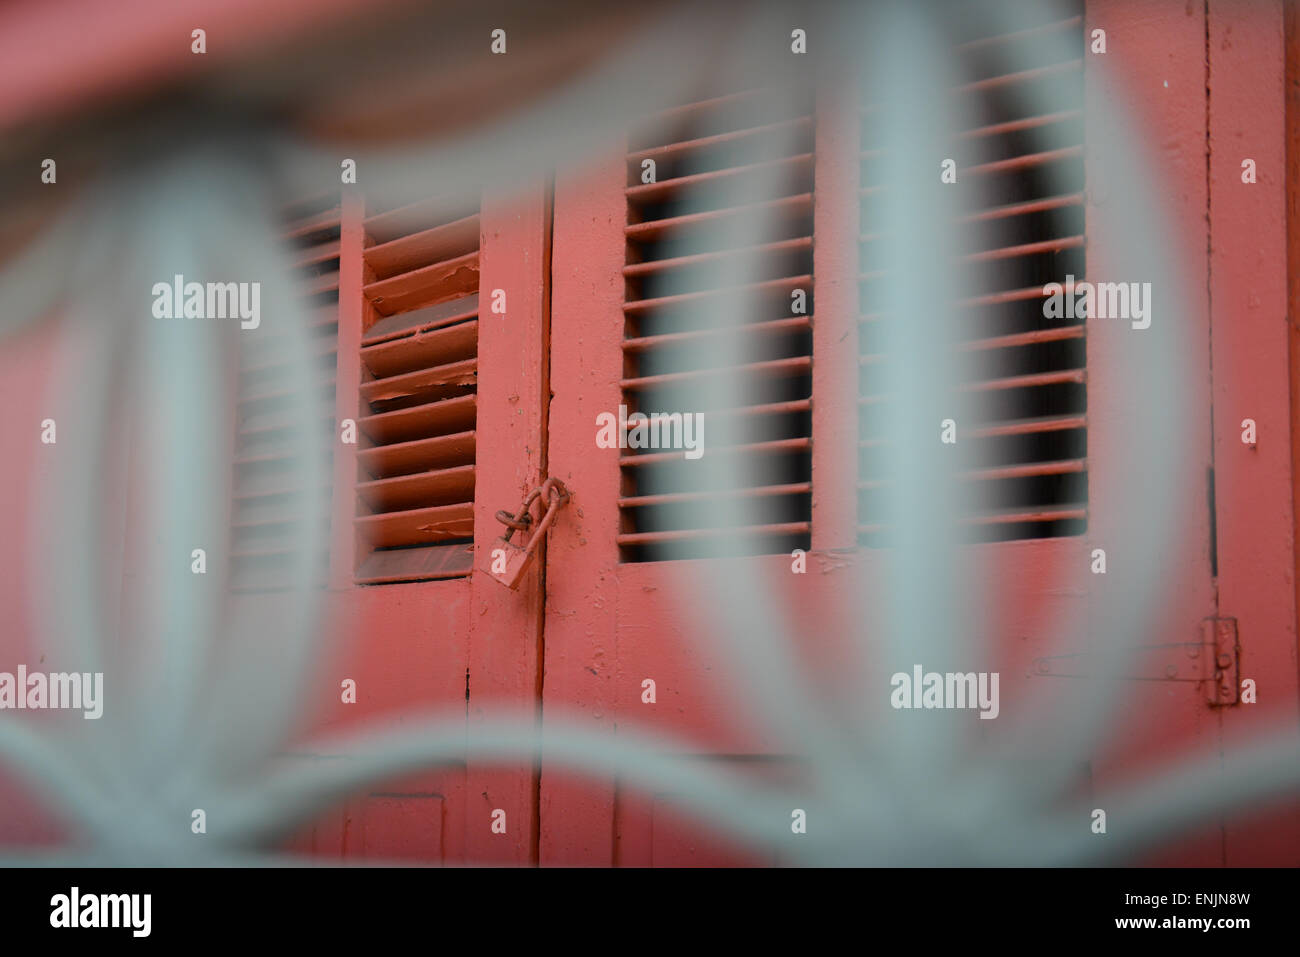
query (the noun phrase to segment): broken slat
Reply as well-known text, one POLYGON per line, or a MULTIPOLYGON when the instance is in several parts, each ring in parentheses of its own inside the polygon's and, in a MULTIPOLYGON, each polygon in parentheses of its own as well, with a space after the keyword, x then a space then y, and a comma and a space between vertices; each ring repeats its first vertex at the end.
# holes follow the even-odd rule
POLYGON ((354 526, 367 543, 374 547, 394 547, 408 545, 427 544, 454 539, 471 538, 473 534, 473 506, 469 502, 450 505, 430 507, 355 517, 354 526))
POLYGON ((478 291, 479 269, 479 253, 476 251, 456 258, 366 284, 363 288, 363 292, 380 314, 388 315, 443 302, 478 291))

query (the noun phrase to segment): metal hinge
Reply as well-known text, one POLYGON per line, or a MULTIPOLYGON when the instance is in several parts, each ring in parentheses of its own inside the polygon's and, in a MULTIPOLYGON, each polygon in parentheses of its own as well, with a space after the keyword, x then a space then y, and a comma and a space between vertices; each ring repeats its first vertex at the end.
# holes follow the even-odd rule
MULTIPOLYGON (((1201 621, 1201 641, 1138 646, 1128 658, 1122 679, 1204 683, 1208 703, 1213 707, 1233 706, 1240 702, 1240 649, 1237 620, 1230 617, 1209 617, 1201 621)), ((1033 660, 1032 673, 1039 676, 1060 677, 1088 677, 1096 674, 1094 653, 1038 657, 1033 660)))
POLYGON ((1230 617, 1213 617, 1202 620, 1203 642, 1213 648, 1213 665, 1209 695, 1209 704, 1218 707, 1234 706, 1240 703, 1240 645, 1237 619, 1230 617))

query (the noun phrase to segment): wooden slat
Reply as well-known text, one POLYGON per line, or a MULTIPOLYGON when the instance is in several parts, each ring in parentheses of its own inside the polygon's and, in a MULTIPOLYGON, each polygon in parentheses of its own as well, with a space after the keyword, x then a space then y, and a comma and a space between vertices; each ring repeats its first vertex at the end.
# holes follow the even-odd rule
POLYGON ((772 377, 781 377, 805 374, 811 370, 811 356, 796 356, 731 367, 714 368, 676 372, 621 380, 621 386, 628 391, 642 390, 665 385, 704 378, 709 379, 727 376, 745 376, 756 375, 772 377))
POLYGON ((1073 72, 1082 71, 1082 58, 986 78, 961 85, 958 89, 958 93, 985 92, 1003 87, 1036 82, 1040 80, 1073 72))
POLYGON ((1012 465, 991 467, 958 473, 961 479, 976 481, 987 481, 1038 476, 1081 473, 1087 470, 1087 460, 1081 459, 1046 461, 1012 465))
POLYGON ((809 330, 813 316, 797 316, 790 318, 690 331, 626 339, 623 344, 624 353, 637 354, 661 347, 689 345, 718 339, 793 333, 809 330))
POLYGON ((972 253, 960 257, 963 262, 976 262, 993 261, 1024 256, 1061 252, 1069 249, 1082 248, 1085 244, 1085 236, 1077 235, 1020 244, 972 253))
POLYGON ((775 279, 735 286, 626 302, 623 307, 626 314, 634 314, 661 309, 695 305, 726 297, 753 295, 776 295, 783 294, 788 297, 790 291, 797 288, 811 289, 812 275, 805 275, 775 279))
MULTIPOLYGON (((1066 520, 1081 520, 1087 518, 1087 509, 1083 507, 1060 507, 1053 506, 1037 508, 1015 508, 963 517, 957 521, 964 526, 1019 524, 1026 523, 1043 523, 1066 520)), ((887 531, 888 526, 882 523, 858 525, 858 533, 867 534, 887 531)))
POLYGON ((618 534, 617 539, 618 545, 645 545, 684 541, 695 541, 707 539, 753 537, 767 535, 787 536, 808 534, 810 527, 809 522, 794 522, 755 526, 722 527, 716 528, 696 528, 679 530, 618 534))
POLYGON ((971 166, 965 171, 970 175, 985 175, 1012 171, 1016 172, 1038 167, 1062 160, 1082 157, 1084 148, 1080 145, 1014 156, 1009 158, 971 166))
MULTIPOLYGON (((709 456, 733 455, 786 454, 808 451, 811 447, 811 439, 807 437, 793 438, 706 449, 709 456)), ((618 463, 623 467, 633 467, 657 464, 685 459, 685 450, 639 453, 621 456, 618 463)))
POLYGON ((384 413, 362 417, 358 422, 360 432, 378 444, 396 443, 437 434, 446 434, 473 430, 476 419, 477 395, 467 395, 384 413))
POLYGON ((373 551, 363 559, 356 572, 355 579, 358 584, 378 584, 462 577, 471 573, 473 561, 472 545, 466 544, 444 544, 390 550, 380 549, 373 551))
POLYGON ((384 279, 431 264, 458 258, 478 249, 479 242, 480 216, 475 214, 464 218, 369 247, 363 252, 363 257, 378 279, 384 279))
POLYGON ((962 391, 976 392, 1035 387, 1069 383, 1082 383, 1086 381, 1086 371, 1082 369, 1075 369, 1051 372, 1014 376, 963 384, 958 388, 962 391))
POLYGON ((373 547, 391 547, 422 544, 473 537, 473 503, 459 503, 451 505, 423 508, 358 517, 353 521, 358 532, 373 547))
MULTIPOLYGON (((1048 253, 1055 253, 1075 248, 1083 248, 1086 243, 1085 237, 1081 235, 1071 235, 962 254, 954 257, 955 261, 969 263, 999 260, 1048 253)), ((880 279, 888 275, 888 270, 858 274, 859 281, 868 281, 880 279)), ((878 233, 859 236, 859 242, 863 244, 885 240, 888 236, 878 233)))
MULTIPOLYGON (((707 412, 708 421, 712 424, 742 418, 750 418, 771 415, 793 414, 810 411, 813 404, 810 398, 717 410, 711 410, 707 412)), ((634 424, 629 424, 628 429, 632 428, 634 424)))
POLYGON ((811 493, 811 482, 803 482, 790 484, 718 491, 670 493, 623 497, 618 499, 619 508, 628 508, 721 501, 736 499, 753 499, 806 494, 811 493))
POLYGON ((967 517, 962 520, 962 524, 979 525, 1012 524, 1032 522, 1036 523, 1087 518, 1087 510, 1083 507, 1053 507, 1010 509, 967 517))
POLYGON ((382 477, 448 468, 473 463, 476 445, 474 432, 463 432, 358 450, 356 454, 359 463, 371 476, 382 477))
POLYGON ((1042 285, 978 295, 960 300, 957 305, 964 307, 972 307, 996 305, 1000 305, 1012 302, 1045 298, 1048 294, 1042 285))
POLYGON ((477 381, 477 358, 472 358, 429 369, 422 369, 409 373, 363 382, 360 389, 361 397, 366 401, 372 403, 415 396, 437 387, 466 386, 475 385, 477 381))
POLYGON ((970 351, 1017 347, 1056 341, 1063 341, 1083 338, 1085 333, 1084 325, 1076 325, 1063 327, 1035 330, 1022 333, 973 340, 961 344, 961 350, 970 351))
POLYGON ((638 173, 641 161, 648 157, 657 161, 679 159, 684 156, 722 146, 768 136, 789 136, 792 142, 797 141, 797 136, 812 131, 812 116, 800 116, 768 124, 725 132, 702 137, 634 150, 628 153, 628 159, 638 173))
MULTIPOLYGON (((978 351, 1002 348, 1011 348, 1057 341, 1063 341, 1083 338, 1085 333, 1084 325, 1069 326, 1036 330, 1027 332, 967 341, 960 344, 959 348, 963 351, 978 351)), ((861 356, 858 363, 863 366, 882 364, 888 359, 887 353, 874 353, 861 356)))
MULTIPOLYGON (((990 467, 959 472, 955 476, 964 481, 992 481, 1039 476, 1084 473, 1087 469, 1086 459, 1062 460, 1038 462, 990 467)), ((881 488, 893 484, 894 479, 870 479, 857 482, 857 487, 861 490, 881 488)))
POLYGON ((969 438, 981 438, 1033 434, 1087 428, 1087 420, 1085 415, 1065 415, 1059 416, 1039 417, 1002 422, 974 428, 964 431, 969 438))
POLYGON ((383 318, 374 323, 363 335, 362 346, 367 347, 393 339, 458 323, 478 316, 479 296, 475 293, 432 306, 383 318))
POLYGON ((358 497, 375 512, 400 510, 426 506, 473 501, 475 465, 469 464, 447 469, 400 476, 367 482, 359 482, 356 486, 358 497))
POLYGON ((369 283, 363 287, 363 294, 381 314, 389 315, 423 306, 433 305, 478 291, 479 269, 479 253, 475 251, 466 255, 418 269, 389 278, 369 283))
POLYGON ((795 156, 685 176, 627 188, 625 192, 630 203, 639 204, 658 202, 683 191, 708 187, 731 186, 748 178, 762 179, 771 182, 784 184, 788 182, 784 177, 811 173, 813 160, 812 153, 803 153, 795 156))
POLYGON ((703 227, 719 226, 752 219, 758 222, 783 223, 795 218, 810 216, 813 208, 811 191, 762 202, 705 211, 632 224, 625 227, 625 235, 632 242, 650 242, 703 227))
POLYGON ((1082 191, 1025 202, 1019 202, 977 211, 963 216, 958 222, 969 223, 1007 218, 1022 215, 1026 215, 1073 206, 1082 206, 1084 197, 1082 191))
POLYGON ((474 357, 476 353, 478 326, 477 319, 362 348, 361 353, 362 361, 375 377, 389 377, 421 369, 440 366, 474 357))
POLYGON ((723 269, 728 260, 743 260, 747 257, 761 257, 802 252, 812 250, 812 236, 807 236, 775 241, 758 245, 689 255, 628 265, 623 268, 624 277, 631 279, 638 279, 656 275, 675 269, 712 266, 716 265, 723 269))
POLYGON ((990 124, 965 130, 957 134, 956 138, 960 140, 978 139, 1045 127, 1057 123, 1062 123, 1083 118, 1082 110, 1070 109, 990 124))

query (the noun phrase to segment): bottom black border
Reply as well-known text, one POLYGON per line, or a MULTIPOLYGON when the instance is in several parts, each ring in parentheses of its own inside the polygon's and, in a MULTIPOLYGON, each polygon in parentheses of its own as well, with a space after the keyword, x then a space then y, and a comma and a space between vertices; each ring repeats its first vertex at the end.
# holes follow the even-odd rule
POLYGON ((321 867, 246 869, 8 869, 0 872, 4 887, 0 902, 6 941, 74 936, 78 943, 289 942, 296 944, 369 944, 398 934, 435 945, 468 932, 492 947, 516 932, 521 939, 601 949, 642 935, 685 934, 760 939, 783 926, 802 934, 849 933, 859 940, 888 939, 900 933, 925 946, 948 940, 1033 940, 1107 936, 1153 939, 1194 935, 1229 946, 1253 933, 1288 934, 1295 921, 1296 871, 1280 869, 970 869, 604 870, 321 867), (52 928, 53 899, 75 887, 83 903, 86 895, 150 894, 149 937, 135 937, 130 928, 52 928), (1248 927, 1191 926, 1187 920, 1248 920, 1248 927), (1154 926, 1118 926, 1131 919, 1155 920, 1154 926))

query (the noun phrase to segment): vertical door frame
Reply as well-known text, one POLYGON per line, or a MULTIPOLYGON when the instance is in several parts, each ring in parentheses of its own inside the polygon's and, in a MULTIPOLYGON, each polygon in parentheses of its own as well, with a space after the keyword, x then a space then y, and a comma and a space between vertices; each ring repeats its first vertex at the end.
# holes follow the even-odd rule
MULTIPOLYGON (((546 475, 546 415, 549 397, 548 356, 550 202, 547 183, 541 178, 515 191, 484 192, 481 209, 478 357, 479 367, 474 510, 474 567, 470 578, 471 604, 467 688, 467 719, 471 727, 487 719, 509 716, 532 722, 540 720, 545 555, 541 553, 516 590, 511 591, 489 575, 492 543, 506 531, 495 516, 500 509, 515 511, 546 475), (493 290, 505 291, 505 315, 492 312, 493 290)), ((538 771, 529 764, 480 761, 467 753, 466 851, 469 862, 527 865, 537 862, 538 814, 538 771), (497 809, 506 811, 506 833, 494 833, 490 825, 497 809)))
MULTIPOLYGON (((555 191, 551 357, 552 386, 549 473, 564 481, 574 497, 549 535, 550 574, 547 580, 544 709, 548 717, 575 723, 597 734, 614 734, 617 703, 632 693, 619 669, 617 614, 620 516, 616 504, 620 491, 619 449, 598 449, 595 444, 597 414, 616 411, 622 399, 621 389, 626 205, 626 146, 621 137, 607 145, 588 168, 557 176, 555 191)), ((543 767, 539 807, 544 822, 539 859, 542 864, 611 866, 617 863, 615 824, 615 781, 573 777, 559 768, 543 767)))
MULTIPOLYGON (((1287 176, 1288 125, 1295 120, 1287 98, 1288 51, 1282 3, 1236 4, 1215 0, 1208 5, 1207 54, 1208 65, 1210 277, 1216 520, 1219 615, 1237 619, 1241 654, 1241 678, 1254 678, 1258 689, 1258 704, 1239 704, 1222 712, 1225 741, 1229 746, 1242 734, 1300 725, 1300 686, 1297 682, 1294 477, 1292 462, 1291 387, 1288 348, 1294 335, 1288 323, 1288 195, 1296 186, 1287 176), (1257 423, 1257 443, 1243 444, 1241 422, 1250 417, 1257 423), (1256 161, 1256 183, 1243 183, 1242 164, 1247 157, 1256 161)), ((1253 823, 1254 813, 1230 814, 1224 829, 1225 865, 1294 866, 1300 858, 1300 803, 1291 802, 1288 814, 1270 817, 1265 828, 1253 823)))

